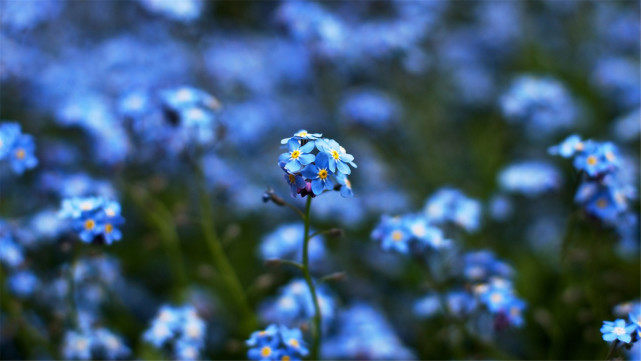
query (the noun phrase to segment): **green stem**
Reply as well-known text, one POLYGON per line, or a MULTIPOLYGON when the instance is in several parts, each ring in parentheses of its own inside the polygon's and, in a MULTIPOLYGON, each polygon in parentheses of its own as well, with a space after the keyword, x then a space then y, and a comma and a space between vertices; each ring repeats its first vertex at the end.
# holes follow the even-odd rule
POLYGON ((221 242, 215 230, 215 226, 213 220, 213 209, 207 192, 205 188, 203 178, 199 168, 196 169, 199 180, 198 187, 203 233, 211 254, 213 260, 229 293, 232 297, 236 306, 242 315, 243 321, 241 327, 243 332, 247 333, 256 328, 257 321, 248 302, 245 292, 235 270, 229 260, 225 252, 221 242))
POLYGON ((319 360, 319 355, 321 340, 321 310, 317 295, 315 286, 311 277, 309 266, 309 242, 311 238, 309 233, 310 229, 310 214, 312 197, 308 195, 305 208, 304 227, 303 259, 303 274, 311 295, 314 305, 315 313, 313 319, 314 325, 313 340, 311 352, 311 360, 319 360))
POLYGON ((174 223, 172 214, 163 203, 152 199, 135 190, 128 189, 131 198, 138 207, 144 214, 148 223, 158 229, 157 233, 163 243, 166 252, 169 258, 173 274, 176 279, 178 285, 183 286, 187 284, 187 279, 180 247, 180 240, 174 223))
POLYGON ((619 340, 615 340, 615 342, 613 342, 611 347, 605 359, 606 361, 611 360, 612 357, 615 351, 616 350, 619 343, 619 340))

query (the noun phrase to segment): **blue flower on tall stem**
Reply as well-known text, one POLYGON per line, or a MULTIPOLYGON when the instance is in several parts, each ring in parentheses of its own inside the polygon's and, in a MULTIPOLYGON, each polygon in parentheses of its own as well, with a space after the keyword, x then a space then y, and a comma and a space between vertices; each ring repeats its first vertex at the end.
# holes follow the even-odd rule
POLYGON ((319 195, 325 190, 333 190, 334 184, 330 177, 333 172, 329 168, 329 157, 326 153, 320 152, 316 157, 315 164, 310 164, 303 169, 302 174, 304 177, 311 180, 311 185, 314 195, 319 195))
POLYGON ((285 162, 284 169, 291 173, 299 172, 304 166, 314 162, 315 156, 309 153, 314 149, 314 142, 308 142, 303 145, 296 139, 291 139, 287 142, 288 152, 281 154, 279 158, 279 162, 285 162))

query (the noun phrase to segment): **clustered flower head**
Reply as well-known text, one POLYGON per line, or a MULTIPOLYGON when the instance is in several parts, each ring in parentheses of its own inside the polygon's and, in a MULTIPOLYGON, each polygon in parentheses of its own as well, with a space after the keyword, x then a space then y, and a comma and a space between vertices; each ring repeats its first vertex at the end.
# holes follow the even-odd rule
POLYGON ((124 223, 124 218, 120 215, 121 211, 121 207, 118 202, 101 197, 74 197, 63 200, 59 216, 70 221, 71 228, 76 232, 82 241, 86 243, 97 242, 103 242, 109 245, 122 238, 122 232, 117 228, 124 223))
POLYGON ((526 306, 526 303, 515 295, 511 281, 503 278, 496 277, 491 279, 486 283, 479 284, 474 287, 474 293, 490 313, 495 316, 494 323, 494 328, 499 330, 509 326, 514 326, 519 327, 523 325, 522 313, 526 306))
POLYGON ((287 146, 287 152, 280 155, 278 164, 285 172, 285 178, 291 188, 292 196, 299 194, 303 197, 309 195, 313 197, 321 194, 325 191, 338 190, 343 197, 353 197, 350 181, 347 176, 351 174, 351 168, 357 167, 353 161, 354 157, 335 141, 331 139, 321 138, 323 134, 315 133, 309 133, 304 130, 300 130, 292 137, 281 140, 281 144, 287 146))
POLYGON ((584 175, 576 193, 574 201, 584 206, 586 212, 608 224, 617 226, 629 213, 629 202, 637 196, 635 188, 626 178, 623 171, 624 166, 623 159, 616 146, 610 142, 599 142, 591 140, 583 140, 577 135, 571 135, 559 144, 549 149, 550 154, 557 155, 566 158, 573 158, 573 166, 584 175))
POLYGON ((438 228, 429 224, 427 218, 422 214, 407 214, 407 215, 391 217, 386 215, 382 216, 381 220, 371 234, 371 238, 376 241, 381 243, 381 248, 386 251, 392 250, 403 254, 407 254, 411 251, 420 252, 430 248, 435 249, 448 248, 451 244, 451 240, 446 239, 442 231, 438 228))
POLYGON ((144 332, 143 337, 145 341, 158 348, 172 345, 175 359, 182 360, 194 360, 199 359, 200 353, 204 346, 205 338, 206 324, 198 315, 194 307, 190 305, 185 305, 181 307, 176 307, 168 305, 164 305, 160 309, 156 316, 151 323, 150 327, 144 332))
POLYGON ((302 336, 302 332, 298 328, 291 329, 283 325, 271 324, 265 330, 253 332, 245 344, 249 347, 247 355, 250 360, 267 360, 290 361, 299 360, 308 355, 309 352, 302 336))
POLYGON ((2 122, 0 125, 0 171, 8 165, 13 172, 19 175, 25 171, 33 168, 38 164, 38 160, 35 156, 35 144, 32 136, 27 134, 22 133, 20 125, 14 122, 2 122))
POLYGON ((73 330, 67 331, 64 337, 62 348, 62 354, 65 359, 76 359, 80 360, 103 359, 109 360, 122 359, 128 357, 132 351, 125 345, 121 337, 104 328, 92 328, 87 327, 77 330, 73 330))
POLYGON ((142 141, 154 144, 171 154, 177 154, 194 145, 203 146, 209 146, 215 142, 217 134, 217 116, 216 112, 220 107, 218 100, 213 96, 202 90, 188 86, 166 89, 157 93, 141 92, 128 92, 119 102, 119 112, 121 116, 130 122, 135 133, 142 141))

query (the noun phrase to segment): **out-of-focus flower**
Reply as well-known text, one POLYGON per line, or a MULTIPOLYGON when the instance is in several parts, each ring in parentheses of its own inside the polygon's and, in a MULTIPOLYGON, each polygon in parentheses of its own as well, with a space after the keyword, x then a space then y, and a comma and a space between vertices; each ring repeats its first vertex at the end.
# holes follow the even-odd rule
POLYGON ((249 347, 247 357, 252 360, 299 360, 308 355, 309 352, 303 339, 301 330, 296 328, 291 329, 283 325, 275 324, 271 324, 265 330, 253 332, 245 344, 249 347))
POLYGON ((139 0, 138 2, 148 10, 153 13, 157 13, 171 19, 187 23, 197 19, 201 14, 204 4, 203 0, 181 0, 177 1, 167 0, 139 0))
POLYGON ((4 163, 10 166, 13 172, 20 175, 26 170, 32 169, 38 164, 38 160, 35 156, 35 144, 31 135, 22 133, 19 123, 9 122, 0 123, 0 167, 4 163))
POLYGON ((428 199, 425 205, 424 212, 429 222, 438 225, 450 222, 460 226, 469 231, 475 231, 480 227, 481 206, 478 201, 468 197, 460 191, 456 189, 446 187, 440 189, 428 199))
POLYGON ((451 241, 445 238, 441 230, 430 224, 423 214, 409 214, 407 215, 394 217, 384 216, 374 230, 372 231, 371 238, 376 241, 381 243, 381 248, 387 251, 392 250, 407 255, 410 251, 421 252, 427 249, 440 249, 450 247, 451 241))
MULTIPOLYGON (((261 308, 261 315, 266 321, 274 323, 280 323, 289 326, 297 326, 308 321, 314 314, 314 307, 313 300, 303 279, 298 279, 292 281, 280 290, 277 297, 264 303, 261 308)), ((317 295, 323 319, 324 327, 328 327, 335 316, 336 310, 336 301, 328 288, 323 285, 317 285, 317 295)))
POLYGON ((560 185, 561 177, 557 169, 552 165, 548 163, 539 161, 526 161, 515 163, 501 170, 498 179, 501 187, 504 191, 518 193, 531 197, 539 195, 550 190, 555 189, 560 185))
POLYGON ((7 281, 9 290, 14 294, 19 297, 23 298, 31 296, 39 286, 40 282, 36 275, 32 272, 27 270, 20 270, 15 273, 11 274, 7 281))
POLYGON ((523 75, 515 80, 509 89, 500 99, 501 107, 504 115, 510 122, 522 124, 532 136, 544 136, 567 128, 573 125, 577 116, 578 110, 574 100, 561 83, 551 78, 523 75))
POLYGON ((594 83, 603 90, 606 96, 607 96, 626 110, 639 105, 641 94, 641 86, 639 66, 638 60, 629 59, 621 57, 609 57, 600 60, 597 64, 594 73, 594 83))
MULTIPOLYGON (((275 259, 281 259, 292 260, 298 262, 302 262, 303 229, 303 225, 299 223, 282 225, 263 238, 260 247, 260 253, 262 258, 266 260, 275 259)), ((322 235, 318 235, 309 240, 309 256, 311 265, 318 265, 326 256, 326 252, 322 235)))
POLYGON ((400 111, 400 104, 396 101, 386 94, 380 91, 371 89, 361 89, 363 90, 354 91, 348 94, 342 102, 340 106, 340 111, 343 117, 355 124, 370 129, 380 130, 385 129, 398 120, 400 111))
POLYGON ((467 280, 475 282, 484 282, 493 277, 511 277, 513 273, 512 268, 506 263, 500 260, 489 250, 482 250, 469 252, 463 255, 463 274, 467 280))
POLYGON ((415 357, 412 353, 401 341, 382 313, 368 304, 357 303, 341 312, 337 320, 337 331, 335 335, 324 340, 321 353, 323 358, 334 359, 411 359, 415 357))
MULTIPOLYGON (((4 264, 9 267, 16 267, 20 265, 24 260, 23 250, 21 245, 15 242, 9 233, 8 230, 0 229, 0 261, 4 264)), ((0 227, 4 228, 7 226, 0 222, 0 227)))
POLYGON ((143 335, 144 340, 158 348, 172 346, 175 359, 198 359, 205 341, 206 324, 198 315, 194 307, 187 305, 180 307, 176 307, 168 305, 163 305, 160 309, 148 328, 143 335))

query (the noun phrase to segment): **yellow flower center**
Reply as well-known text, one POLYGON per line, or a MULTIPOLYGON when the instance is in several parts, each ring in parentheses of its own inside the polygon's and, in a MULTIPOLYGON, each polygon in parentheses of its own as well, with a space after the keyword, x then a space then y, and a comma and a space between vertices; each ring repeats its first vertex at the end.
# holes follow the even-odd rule
POLYGON ((16 150, 15 153, 16 158, 20 159, 24 159, 26 155, 26 153, 24 149, 20 148, 16 150))
POLYGON ((294 347, 299 347, 299 343, 297 339, 296 339, 293 338, 289 340, 289 344, 294 347))
POLYGON ((596 157, 591 155, 591 156, 588 157, 587 160, 588 165, 595 165, 597 163, 597 159, 596 157))
POLYGON ((95 221, 91 219, 89 219, 85 221, 84 225, 85 229, 90 230, 92 230, 95 226, 95 221))
POLYGON ((105 232, 107 233, 111 233, 113 230, 113 225, 111 224, 106 224, 105 227, 105 232))
POLYGON ((336 150, 332 150, 331 154, 332 158, 336 160, 340 159, 340 155, 336 150))
POLYGON ((115 211, 112 209, 109 208, 105 210, 105 214, 110 217, 113 217, 115 215, 115 211))
POLYGON ((265 358, 270 356, 272 352, 271 348, 267 346, 266 346, 262 348, 260 353, 262 357, 266 357, 265 358))
POLYGON ((295 151, 292 151, 290 156, 291 156, 292 159, 298 159, 301 154, 302 153, 298 150, 293 150, 295 151))
POLYGON ((603 198, 602 198, 597 201, 597 206, 602 209, 607 207, 607 200, 603 198))
POLYGON ((308 135, 308 132, 304 131, 302 131, 298 133, 297 136, 303 137, 308 135))
POLYGON ((289 357, 291 356, 285 355, 280 359, 283 361, 290 361, 291 358, 289 357))
POLYGON ((403 237, 403 233, 401 231, 397 230, 396 229, 393 233, 392 231, 392 239, 396 242, 401 241, 403 237))
POLYGON ((502 294, 498 293, 493 293, 491 296, 491 298, 492 302, 497 303, 502 301, 503 299, 503 298, 502 294))
POLYGON ((326 169, 320 169, 318 173, 318 175, 321 180, 325 180, 328 176, 328 173, 326 169))

